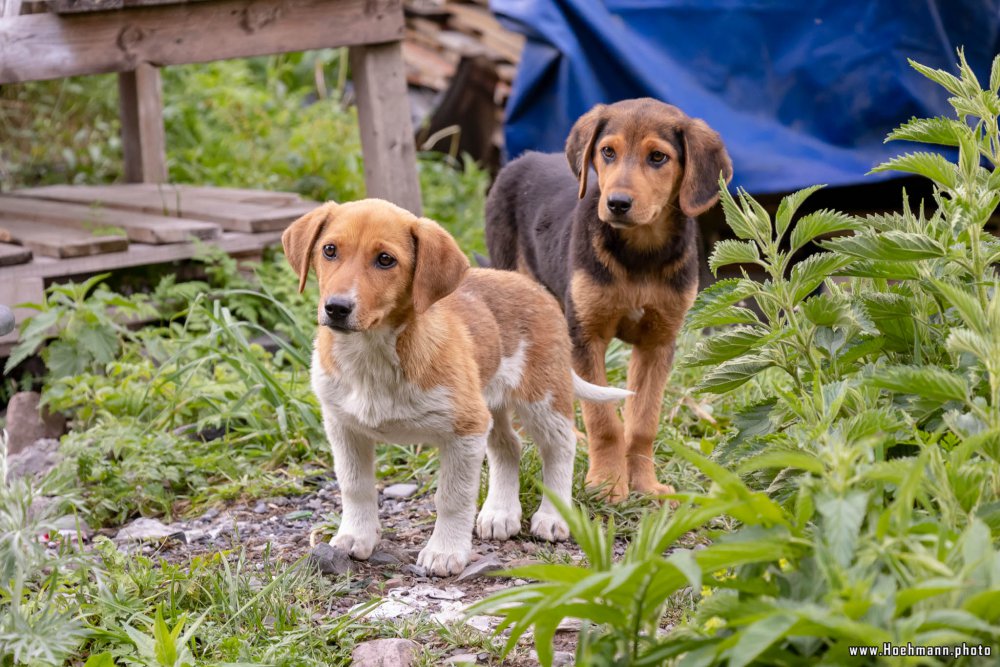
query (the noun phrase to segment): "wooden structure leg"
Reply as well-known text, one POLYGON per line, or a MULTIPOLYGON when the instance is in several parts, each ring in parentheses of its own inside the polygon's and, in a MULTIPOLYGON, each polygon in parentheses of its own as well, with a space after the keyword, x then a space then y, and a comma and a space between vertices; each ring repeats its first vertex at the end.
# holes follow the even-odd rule
POLYGON ((416 168, 416 152, 411 118, 408 104, 401 45, 398 41, 371 45, 353 46, 350 50, 350 62, 356 97, 364 163, 367 196, 386 199, 416 214, 421 215, 421 200, 416 168))
POLYGON ((147 63, 139 63, 135 70, 119 73, 120 109, 125 178, 126 182, 165 183, 168 179, 165 146, 165 134, 162 112, 162 86, 160 72, 155 66, 147 63))

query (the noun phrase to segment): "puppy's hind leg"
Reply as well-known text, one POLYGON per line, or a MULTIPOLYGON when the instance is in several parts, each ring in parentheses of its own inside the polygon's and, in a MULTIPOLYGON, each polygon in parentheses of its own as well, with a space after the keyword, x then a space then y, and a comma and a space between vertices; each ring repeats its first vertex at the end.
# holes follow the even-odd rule
MULTIPOLYGON (((576 436, 571 415, 571 404, 568 410, 555 410, 553 398, 549 397, 543 400, 519 405, 517 410, 526 430, 539 448, 543 465, 543 483, 553 494, 568 506, 571 502, 573 467, 576 445, 576 436)), ((569 538, 569 527, 549 498, 545 496, 531 522, 531 533, 546 541, 561 541, 569 538)))
POLYGON ((477 534, 482 539, 506 540, 519 533, 522 513, 519 497, 519 465, 521 453, 521 442, 511 423, 510 410, 503 409, 492 412, 494 423, 487 442, 487 456, 489 464, 489 485, 487 497, 477 519, 477 534))

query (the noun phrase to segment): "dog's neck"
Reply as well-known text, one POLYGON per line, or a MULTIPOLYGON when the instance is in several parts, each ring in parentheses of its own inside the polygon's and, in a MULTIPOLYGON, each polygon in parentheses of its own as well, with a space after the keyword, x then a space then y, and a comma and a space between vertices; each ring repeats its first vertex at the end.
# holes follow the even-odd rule
POLYGON ((318 345, 328 345, 331 352, 332 361, 339 374, 356 378, 378 382, 396 380, 409 372, 418 372, 431 364, 430 356, 441 345, 447 342, 447 332, 431 311, 420 315, 413 314, 397 326, 384 326, 372 330, 347 333, 338 333, 327 329, 320 336, 318 345))
POLYGON ((686 216, 674 206, 667 204, 653 222, 625 229, 618 229, 614 230, 630 249, 642 252, 649 252, 662 248, 670 242, 674 236, 683 230, 686 216))

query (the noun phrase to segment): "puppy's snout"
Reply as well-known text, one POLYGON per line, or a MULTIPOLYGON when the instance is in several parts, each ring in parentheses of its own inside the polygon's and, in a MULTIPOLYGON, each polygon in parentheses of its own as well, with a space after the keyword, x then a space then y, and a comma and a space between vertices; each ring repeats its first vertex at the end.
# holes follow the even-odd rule
POLYGON ((610 212, 616 215, 623 215, 631 209, 633 202, 633 198, 627 194, 619 193, 610 193, 607 198, 607 206, 610 212))
POLYGON ((335 296, 327 299, 324 305, 324 310, 331 323, 335 325, 341 325, 345 324, 355 308, 355 304, 353 300, 349 298, 335 296))

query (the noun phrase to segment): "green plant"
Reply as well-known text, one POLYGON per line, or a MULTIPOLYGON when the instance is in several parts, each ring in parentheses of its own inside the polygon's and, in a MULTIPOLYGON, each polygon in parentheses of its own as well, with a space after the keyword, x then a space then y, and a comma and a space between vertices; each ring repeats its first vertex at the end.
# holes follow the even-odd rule
MULTIPOLYGON (((889 137, 958 147, 957 165, 936 154, 908 154, 879 167, 924 175, 935 181, 934 213, 904 203, 901 213, 858 219, 825 210, 794 219, 796 210, 816 187, 785 197, 773 217, 742 190, 733 198, 721 183, 725 218, 738 239, 718 243, 709 261, 713 271, 726 264, 758 264, 768 276, 760 283, 744 278, 721 281, 700 294, 688 321, 689 328, 726 327, 705 338, 685 360, 686 368, 707 368, 698 385, 703 393, 741 393, 743 407, 731 420, 728 439, 710 449, 715 461, 679 442, 669 446, 713 482, 708 493, 692 493, 671 518, 650 519, 640 527, 621 562, 609 561, 608 533, 578 513, 562 508, 588 558, 589 566, 541 566, 521 573, 541 583, 495 595, 475 608, 502 615, 516 638, 532 627, 542 664, 550 664, 552 624, 569 615, 595 623, 580 641, 577 658, 592 664, 766 665, 843 664, 857 657, 857 647, 967 645, 997 648, 1000 643, 1000 430, 1000 286, 991 266, 1000 258, 1000 244, 983 229, 1000 200, 998 172, 1000 56, 994 61, 989 89, 983 91, 960 51, 958 76, 913 65, 947 89, 959 119, 912 120, 889 137), (685 585, 703 592, 685 623, 657 634, 669 597, 685 585), (691 554, 672 544, 685 529, 699 530, 712 544, 691 554), (816 241, 823 251, 792 267, 792 254, 816 241), (719 520, 736 522, 728 533, 713 529, 719 520), (756 311, 740 304, 753 299, 756 311)), ((871 653, 872 662, 891 664, 892 658, 871 653)), ((953 664, 979 664, 973 655, 953 664)))

